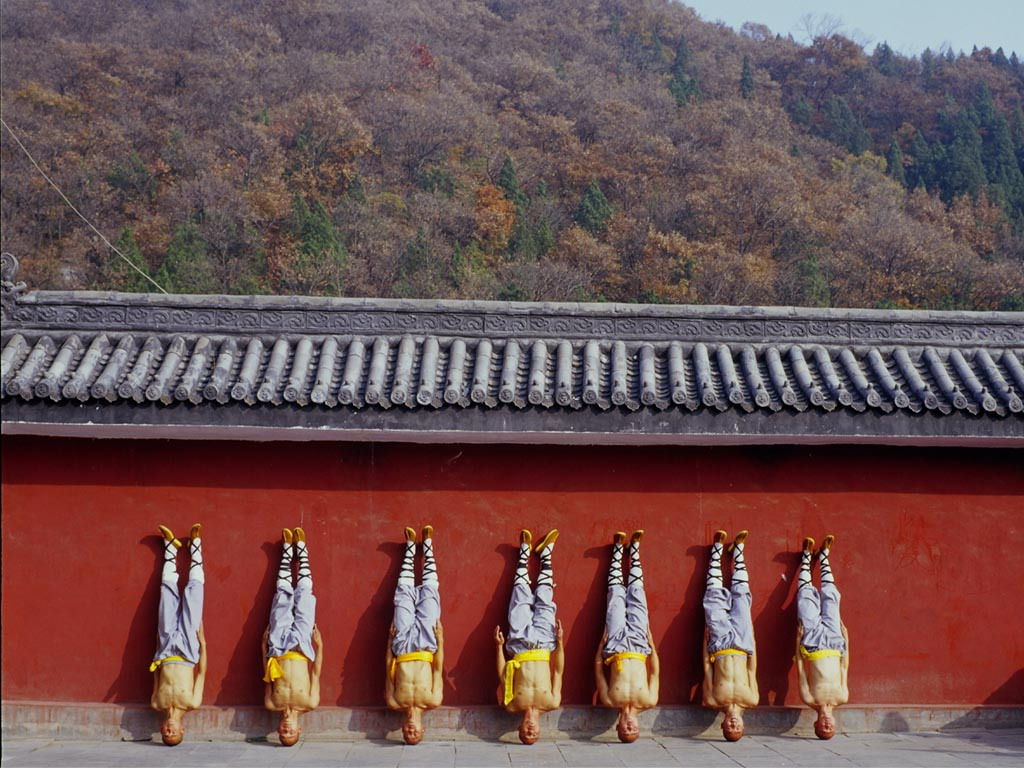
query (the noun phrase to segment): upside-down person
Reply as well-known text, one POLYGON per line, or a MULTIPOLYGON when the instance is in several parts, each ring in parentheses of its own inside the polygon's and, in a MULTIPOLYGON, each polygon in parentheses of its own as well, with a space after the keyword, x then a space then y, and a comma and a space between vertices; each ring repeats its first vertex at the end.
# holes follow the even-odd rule
POLYGON ((796 661, 802 700, 819 714, 813 727, 819 739, 831 739, 836 732, 833 708, 848 702, 849 696, 848 686, 849 648, 848 632, 840 617, 840 594, 835 585, 828 554, 836 539, 832 534, 824 538, 819 554, 821 589, 815 589, 810 578, 815 540, 809 537, 804 538, 797 595, 798 628, 796 661))
POLYGON ((395 608, 386 655, 385 699, 390 708, 406 712, 402 729, 403 740, 413 746, 421 741, 425 732, 422 716, 424 711, 441 705, 443 694, 443 632, 440 620, 439 584, 433 549, 433 527, 428 525, 422 531, 423 571, 421 586, 416 587, 414 568, 417 539, 415 529, 405 528, 405 551, 394 599, 395 608))
POLYGON ((743 550, 748 531, 738 533, 729 548, 733 556, 733 573, 730 589, 723 587, 722 561, 727 533, 721 530, 715 533, 709 566, 704 601, 706 627, 703 651, 704 679, 702 689, 704 705, 723 712, 722 732, 727 741, 738 741, 744 734, 743 714, 745 709, 757 705, 759 698, 757 681, 754 631, 751 616, 751 595, 743 550))
POLYGON ((497 653, 497 669, 499 678, 498 699, 508 712, 523 714, 518 736, 524 744, 534 744, 540 736, 540 713, 560 707, 562 681, 564 669, 563 630, 560 621, 556 621, 556 606, 553 599, 552 551, 558 535, 558 530, 551 530, 536 547, 541 563, 535 592, 531 590, 528 569, 532 539, 530 531, 523 529, 520 534, 519 556, 508 613, 509 633, 507 643, 499 625, 494 634, 497 653), (511 657, 506 661, 506 650, 511 657))
POLYGON ((639 735, 638 713, 655 706, 658 700, 660 663, 650 634, 649 617, 640 558, 640 543, 644 531, 637 530, 632 535, 629 548, 629 572, 628 587, 623 584, 623 559, 626 537, 625 531, 614 534, 612 557, 609 572, 605 633, 595 659, 595 674, 599 698, 602 704, 619 710, 616 727, 619 739, 624 742, 634 742, 639 735))
POLYGON ((302 731, 298 718, 301 713, 312 711, 320 704, 320 679, 323 661, 323 644, 321 635, 315 624, 316 598, 313 593, 313 585, 305 533, 302 528, 282 530, 282 553, 268 627, 263 636, 262 654, 265 688, 264 705, 268 710, 282 713, 277 730, 281 744, 290 747, 297 742, 302 731), (298 578, 293 587, 293 555, 298 561, 298 578))
POLYGON ((160 731, 164 743, 172 747, 180 743, 185 731, 183 720, 184 713, 201 707, 207 664, 207 652, 202 623, 205 581, 201 543, 201 525, 197 523, 191 528, 189 544, 190 557, 189 578, 183 593, 178 592, 177 552, 183 545, 166 526, 159 526, 164 543, 157 635, 157 650, 150 668, 154 675, 154 684, 150 705, 165 716, 160 731))

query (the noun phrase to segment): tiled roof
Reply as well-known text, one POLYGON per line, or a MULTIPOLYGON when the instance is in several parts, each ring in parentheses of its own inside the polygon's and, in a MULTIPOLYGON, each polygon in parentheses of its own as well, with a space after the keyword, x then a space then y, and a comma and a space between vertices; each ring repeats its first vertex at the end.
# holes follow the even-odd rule
MULTIPOLYGON (((753 308, 414 302, 263 297, 209 297, 24 291, 5 270, 2 378, 4 421, 76 419, 67 406, 89 405, 90 419, 103 421, 102 411, 121 406, 122 420, 181 404, 190 404, 188 424, 213 424, 238 420, 235 409, 257 411, 240 418, 243 423, 330 428, 333 413, 360 411, 359 429, 374 429, 373 414, 447 412, 433 427, 457 432, 480 411, 501 411, 503 431, 550 429, 583 433, 624 432, 743 435, 748 426, 760 436, 796 433, 824 438, 958 435, 1014 439, 1024 437, 1024 317, 1015 313, 943 313, 753 308), (556 421, 537 419, 540 412, 564 414, 556 421), (637 411, 650 417, 633 423, 624 416, 637 411)), ((388 417, 379 426, 402 430, 405 426, 388 417)))

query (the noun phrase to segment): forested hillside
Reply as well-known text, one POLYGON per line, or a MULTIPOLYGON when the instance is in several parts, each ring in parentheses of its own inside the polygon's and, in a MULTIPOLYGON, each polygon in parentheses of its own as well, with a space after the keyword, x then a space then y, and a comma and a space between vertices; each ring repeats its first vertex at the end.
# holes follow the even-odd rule
MULTIPOLYGON (((1002 49, 903 57, 882 43, 867 51, 829 29, 805 45, 749 23, 741 34, 701 20, 686 6, 664 0, 370 0, 76 1, 5 0, 2 18, 2 116, 84 214, 169 291, 544 300, 578 300, 1024 310, 1024 62, 1002 49)), ((3 131, 2 246, 22 258, 24 277, 33 287, 145 290, 152 288, 116 258, 60 200, 3 131)))

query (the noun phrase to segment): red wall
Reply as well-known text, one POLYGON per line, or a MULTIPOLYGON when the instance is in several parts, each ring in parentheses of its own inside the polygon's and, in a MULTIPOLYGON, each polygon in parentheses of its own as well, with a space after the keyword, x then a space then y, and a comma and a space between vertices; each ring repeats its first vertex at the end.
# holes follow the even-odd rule
POLYGON ((1020 451, 854 447, 633 448, 79 440, 12 437, 3 439, 3 699, 148 702, 160 568, 159 522, 185 536, 192 522, 203 521, 207 578, 206 632, 210 649, 207 704, 260 704, 259 638, 266 624, 283 526, 307 528, 325 648, 324 704, 381 706, 384 650, 405 525, 435 524, 447 644, 445 704, 488 704, 494 701, 492 630, 506 612, 519 527, 563 530, 555 553, 556 595, 567 638, 566 704, 588 704, 592 695, 591 663, 603 620, 605 581, 612 531, 646 527, 644 555, 653 633, 663 658, 662 704, 699 702, 702 589, 710 536, 717 527, 752 530, 746 554, 753 587, 762 704, 799 703, 792 658, 795 626, 794 587, 801 536, 835 532, 839 538, 832 560, 852 641, 851 696, 861 704, 1023 704, 1024 622, 1022 615, 1024 456, 1020 451))

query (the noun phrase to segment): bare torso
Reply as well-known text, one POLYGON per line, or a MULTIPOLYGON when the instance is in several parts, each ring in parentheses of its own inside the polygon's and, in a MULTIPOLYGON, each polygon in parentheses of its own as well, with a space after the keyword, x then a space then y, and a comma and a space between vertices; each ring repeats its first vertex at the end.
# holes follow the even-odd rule
POLYGON ((744 655, 730 655, 719 656, 713 664, 713 673, 711 689, 711 700, 706 702, 709 706, 723 707, 735 704, 744 707, 752 707, 757 705, 758 699, 756 684, 751 681, 748 669, 748 657, 744 655))
POLYGON ((848 688, 842 684, 841 658, 833 656, 806 661, 808 690, 810 695, 810 700, 806 702, 809 706, 822 705, 837 706, 847 703, 849 697, 848 688))
POLYGON ((164 712, 173 709, 187 711, 194 708, 195 692, 195 679, 193 666, 184 664, 172 663, 164 663, 158 669, 157 683, 153 694, 151 703, 154 709, 164 712))
MULTIPOLYGON (((515 671, 513 692, 514 696, 505 708, 510 712, 521 712, 531 707, 544 711, 556 709, 559 705, 552 690, 551 665, 549 661, 523 661, 515 671)), ((505 674, 513 673, 511 667, 506 667, 505 674)), ((499 690, 499 695, 505 694, 503 685, 499 690)))
POLYGON ((393 685, 393 698, 398 707, 404 709, 410 707, 431 708, 439 705, 438 697, 433 690, 433 683, 434 671, 431 663, 423 660, 414 660, 401 663, 396 665, 393 685))
POLYGON ((273 705, 272 710, 277 711, 291 709, 302 711, 309 711, 317 707, 311 696, 311 679, 308 661, 304 659, 288 658, 279 660, 282 676, 276 679, 272 685, 269 700, 273 705))
POLYGON ((608 700, 612 707, 621 707, 631 705, 639 709, 646 709, 655 705, 656 701, 650 690, 648 679, 648 672, 647 663, 638 659, 627 658, 612 663, 609 667, 608 700), (618 667, 621 662, 621 672, 618 667))

